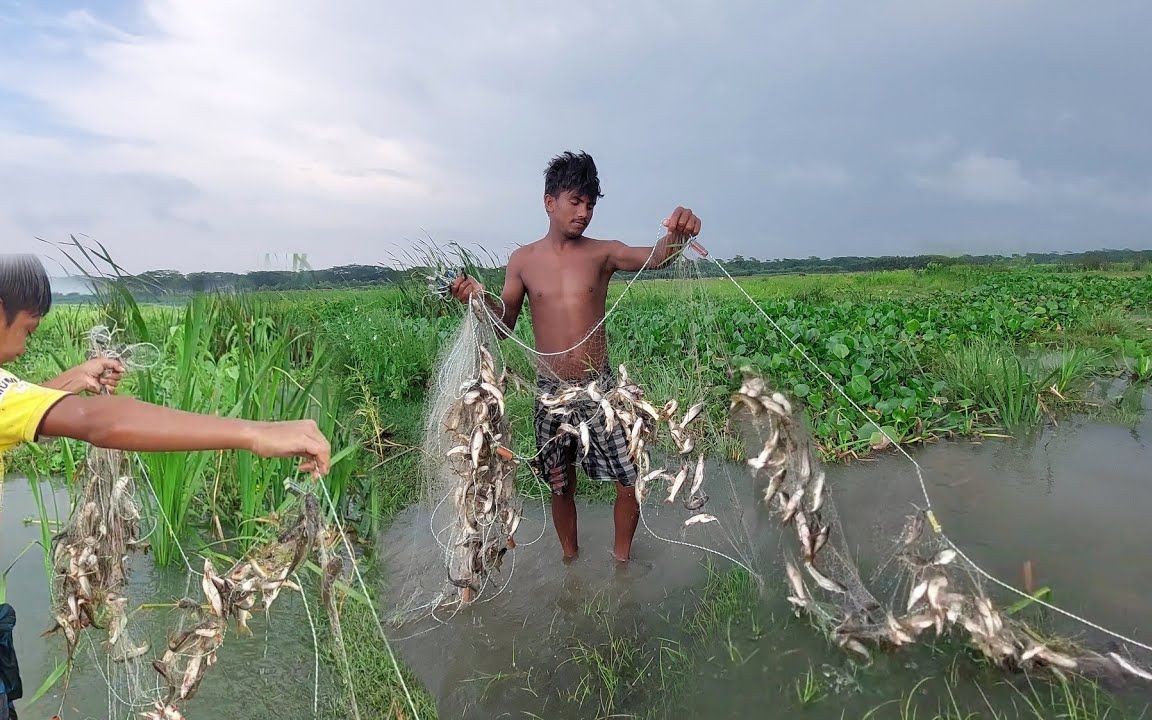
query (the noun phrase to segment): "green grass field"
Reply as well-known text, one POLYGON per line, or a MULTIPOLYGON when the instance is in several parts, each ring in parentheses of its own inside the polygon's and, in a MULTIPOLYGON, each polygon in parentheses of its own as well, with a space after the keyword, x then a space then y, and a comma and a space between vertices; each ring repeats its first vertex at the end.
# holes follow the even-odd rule
MULTIPOLYGON (((655 398, 708 399, 713 439, 723 447, 727 396, 739 384, 741 367, 761 373, 803 407, 818 445, 828 460, 865 455, 883 447, 880 429, 899 442, 912 443, 991 432, 1010 433, 1066 412, 1091 412, 1126 421, 1125 408, 1104 402, 1092 392, 1093 381, 1123 378, 1136 385, 1152 380, 1152 275, 1146 272, 1058 272, 1046 267, 994 268, 953 266, 916 271, 739 278, 739 282, 779 327, 782 334, 727 279, 639 281, 608 322, 611 353, 655 398)), ((421 493, 419 466, 423 408, 436 357, 460 323, 460 308, 421 299, 419 287, 204 297, 180 306, 137 306, 127 297, 110 297, 103 306, 63 306, 48 316, 25 358, 10 369, 32 381, 43 380, 83 358, 86 329, 97 323, 116 324, 127 342, 151 342, 161 350, 158 366, 132 374, 123 391, 180 409, 272 419, 316 417, 342 457, 326 484, 346 515, 364 536, 377 531, 421 493)), ((258 536, 255 520, 279 508, 286 498, 280 480, 291 473, 290 463, 258 463, 249 457, 195 453, 144 458, 164 510, 191 552, 210 539, 204 531, 216 519, 236 537, 258 536)), ((13 468, 33 476, 73 476, 84 451, 77 443, 44 451, 16 455, 13 468)), ((360 701, 367 716, 385 716, 403 706, 391 675, 383 673, 360 701)), ((513 431, 520 451, 531 454, 530 397, 512 396, 513 431)), ((173 549, 157 533, 156 561, 171 562, 173 549)), ((348 633, 369 632, 369 623, 349 623, 348 633)), ((250 541, 238 540, 224 549, 240 554, 250 541)), ((530 342, 530 324, 523 321, 516 334, 530 342)), ((355 662, 369 666, 372 660, 361 646, 355 662)), ((624 290, 624 283, 612 284, 610 303, 624 290)), ((527 478, 520 485, 528 492, 543 492, 527 478)))

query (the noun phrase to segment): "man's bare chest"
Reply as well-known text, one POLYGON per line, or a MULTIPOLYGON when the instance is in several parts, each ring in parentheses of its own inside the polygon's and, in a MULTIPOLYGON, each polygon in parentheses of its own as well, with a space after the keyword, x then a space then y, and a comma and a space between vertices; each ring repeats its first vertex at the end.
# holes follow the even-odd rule
POLYGON ((591 268, 569 267, 554 265, 537 268, 522 274, 528 296, 533 305, 584 303, 602 303, 606 295, 607 281, 600 267, 591 268))

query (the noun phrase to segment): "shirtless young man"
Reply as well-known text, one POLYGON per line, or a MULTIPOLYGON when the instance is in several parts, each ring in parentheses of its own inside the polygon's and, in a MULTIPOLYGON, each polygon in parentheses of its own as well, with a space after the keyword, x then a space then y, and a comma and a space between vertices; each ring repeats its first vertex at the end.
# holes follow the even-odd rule
MULTIPOLYGON (((513 252, 507 264, 502 307, 485 298, 507 327, 514 328, 526 296, 532 313, 536 351, 560 354, 541 356, 540 392, 556 392, 561 381, 584 385, 596 378, 601 389, 612 388, 615 380, 609 365, 604 326, 600 325, 588 340, 573 348, 604 318, 609 280, 615 272, 663 267, 701 227, 700 219, 687 209, 678 206, 663 224, 669 233, 653 247, 631 247, 617 241, 600 240, 584 236, 601 193, 596 167, 590 155, 567 152, 553 159, 545 172, 544 206, 550 222, 546 236, 513 252)), ((582 464, 591 479, 616 481, 614 556, 620 561, 627 561, 640 513, 634 490, 637 472, 628 455, 624 430, 618 425, 608 434, 598 407, 575 408, 576 415, 564 417, 549 414, 537 403, 535 425, 540 467, 552 489, 552 516, 566 561, 578 555, 575 485, 576 438, 558 433, 559 423, 586 421, 591 431, 590 449, 582 464)), ((475 279, 465 276, 454 281, 451 291, 462 302, 485 288, 475 279)))

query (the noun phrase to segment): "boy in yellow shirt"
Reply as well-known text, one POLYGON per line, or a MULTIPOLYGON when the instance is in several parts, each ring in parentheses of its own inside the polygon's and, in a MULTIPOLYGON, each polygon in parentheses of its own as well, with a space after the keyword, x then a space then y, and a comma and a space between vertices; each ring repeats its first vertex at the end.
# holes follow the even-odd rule
MULTIPOLYGON (((263 457, 302 457, 301 470, 319 476, 328 472, 330 446, 313 421, 261 422, 182 412, 115 395, 80 397, 78 392, 99 390, 104 384, 114 388, 124 370, 116 360, 98 359, 83 364, 40 386, 27 383, 0 368, 0 453, 41 436, 74 438, 105 448, 135 451, 247 450, 263 457)), ((0 256, 0 365, 23 355, 27 340, 51 307, 50 283, 39 260, 33 256, 0 256)))
MULTIPOLYGON (((25 382, 0 367, 0 483, 3 479, 3 453, 22 443, 36 441, 40 436, 75 438, 99 447, 131 451, 247 450, 262 457, 301 457, 300 469, 318 477, 329 472, 330 445, 313 421, 261 422, 188 413, 112 395, 81 397, 82 392, 99 392, 103 386, 114 390, 125 369, 116 360, 96 359, 80 365, 41 385, 25 382)), ((50 282, 39 259, 28 255, 0 255, 0 366, 25 354, 27 337, 35 331, 52 304, 50 282)), ((16 717, 9 702, 19 696, 19 678, 11 641, 11 623, 0 623, 0 720, 16 717)), ((10 614, 11 607, 0 604, 0 619, 10 614)))

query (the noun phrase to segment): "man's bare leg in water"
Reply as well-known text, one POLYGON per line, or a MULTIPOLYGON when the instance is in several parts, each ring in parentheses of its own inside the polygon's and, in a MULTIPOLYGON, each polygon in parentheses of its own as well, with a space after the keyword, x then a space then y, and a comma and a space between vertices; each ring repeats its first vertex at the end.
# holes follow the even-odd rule
POLYGON ((614 555, 617 561, 624 562, 630 560, 630 550, 639 519, 639 507, 635 492, 635 487, 616 483, 617 496, 614 507, 615 538, 614 555))
MULTIPOLYGON (((562 494, 552 496, 552 515, 558 538, 560 542, 565 560, 569 561, 578 557, 578 525, 575 501, 576 473, 575 466, 569 465, 566 469, 567 479, 566 488, 562 494)), ((625 562, 630 559, 630 550, 639 519, 639 507, 635 494, 635 488, 616 483, 617 496, 614 506, 614 516, 615 538, 613 554, 618 561, 625 562)))
POLYGON ((576 558, 578 554, 577 512, 575 504, 576 476, 576 469, 574 465, 569 465, 564 468, 558 468, 552 471, 556 474, 563 473, 567 475, 565 488, 562 494, 552 494, 552 517, 563 552, 564 561, 570 561, 576 558))

